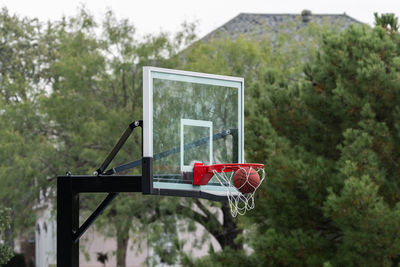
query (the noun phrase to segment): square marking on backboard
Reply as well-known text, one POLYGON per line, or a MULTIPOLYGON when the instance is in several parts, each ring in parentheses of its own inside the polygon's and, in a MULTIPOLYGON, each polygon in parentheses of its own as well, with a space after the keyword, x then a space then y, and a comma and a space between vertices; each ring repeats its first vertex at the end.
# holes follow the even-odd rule
MULTIPOLYGON (((181 164, 181 171, 190 172, 194 169, 192 164, 187 165, 185 161, 185 149, 188 155, 190 150, 194 149, 197 147, 204 147, 208 142, 209 157, 207 162, 202 162, 208 165, 212 164, 213 154, 213 132, 212 125, 213 125, 212 121, 197 120, 187 119, 181 119, 181 131, 180 136, 181 140, 180 144, 181 164), (188 128, 201 129, 207 131, 209 137, 203 135, 201 136, 195 136, 200 138, 194 139, 193 138, 189 139, 187 135, 185 140, 185 127, 188 128)), ((191 162, 198 161, 202 161, 198 158, 192 158, 191 162)))

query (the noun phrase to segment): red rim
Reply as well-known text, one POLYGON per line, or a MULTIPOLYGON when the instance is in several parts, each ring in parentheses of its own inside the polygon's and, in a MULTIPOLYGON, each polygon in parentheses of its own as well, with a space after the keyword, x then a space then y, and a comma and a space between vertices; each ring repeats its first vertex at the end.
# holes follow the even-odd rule
POLYGON ((221 173, 222 171, 225 172, 230 172, 239 170, 241 168, 250 168, 257 170, 262 169, 264 168, 264 164, 251 163, 229 163, 209 165, 203 165, 203 163, 195 163, 194 166, 193 170, 194 174, 193 183, 195 185, 203 185, 207 184, 214 174, 214 172, 221 173))
POLYGON ((254 169, 259 169, 264 168, 264 164, 254 163, 225 163, 221 164, 217 164, 209 165, 204 166, 211 170, 220 170, 224 169, 237 170, 241 168, 248 168, 252 167, 254 169))

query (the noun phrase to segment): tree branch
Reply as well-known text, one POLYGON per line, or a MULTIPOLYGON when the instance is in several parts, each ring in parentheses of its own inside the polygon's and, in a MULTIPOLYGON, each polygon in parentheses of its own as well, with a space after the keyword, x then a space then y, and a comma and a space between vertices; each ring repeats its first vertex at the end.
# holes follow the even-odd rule
POLYGON ((211 218, 211 216, 215 216, 209 211, 209 209, 204 206, 199 199, 195 199, 195 203, 201 211, 205 214, 207 218, 211 218))

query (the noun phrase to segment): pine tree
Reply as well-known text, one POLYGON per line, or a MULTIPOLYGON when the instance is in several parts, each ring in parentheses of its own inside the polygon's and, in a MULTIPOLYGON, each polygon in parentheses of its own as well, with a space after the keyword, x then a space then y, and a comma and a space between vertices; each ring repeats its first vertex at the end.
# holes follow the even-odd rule
POLYGON ((315 60, 304 66, 304 81, 273 91, 267 85, 251 114, 251 122, 254 126, 254 137, 249 141, 253 149, 252 155, 256 161, 265 161, 268 176, 259 195, 256 211, 248 215, 259 227, 253 238, 256 257, 263 266, 277 266, 329 265, 339 266, 381 266, 398 265, 400 257, 399 176, 399 107, 400 82, 399 75, 400 37, 392 17, 389 23, 385 17, 378 17, 376 27, 372 29, 366 26, 354 26, 341 33, 326 33, 315 60), (390 23, 391 27, 382 26, 390 23))

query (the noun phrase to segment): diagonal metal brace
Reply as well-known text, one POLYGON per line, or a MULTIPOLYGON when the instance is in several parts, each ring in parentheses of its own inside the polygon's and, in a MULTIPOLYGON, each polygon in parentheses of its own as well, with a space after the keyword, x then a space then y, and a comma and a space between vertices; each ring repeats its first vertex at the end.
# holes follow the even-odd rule
POLYGON ((97 217, 101 215, 105 209, 113 200, 118 194, 113 192, 107 195, 107 196, 100 204, 96 209, 87 219, 79 228, 76 232, 72 234, 72 238, 73 242, 77 242, 80 238, 86 231, 94 222, 97 218, 97 217))
POLYGON ((138 120, 133 122, 132 122, 122 135, 112 150, 108 155, 102 164, 100 168, 96 170, 94 174, 98 176, 104 173, 104 171, 115 157, 124 144, 131 134, 136 127, 143 127, 143 122, 142 120, 138 120))

